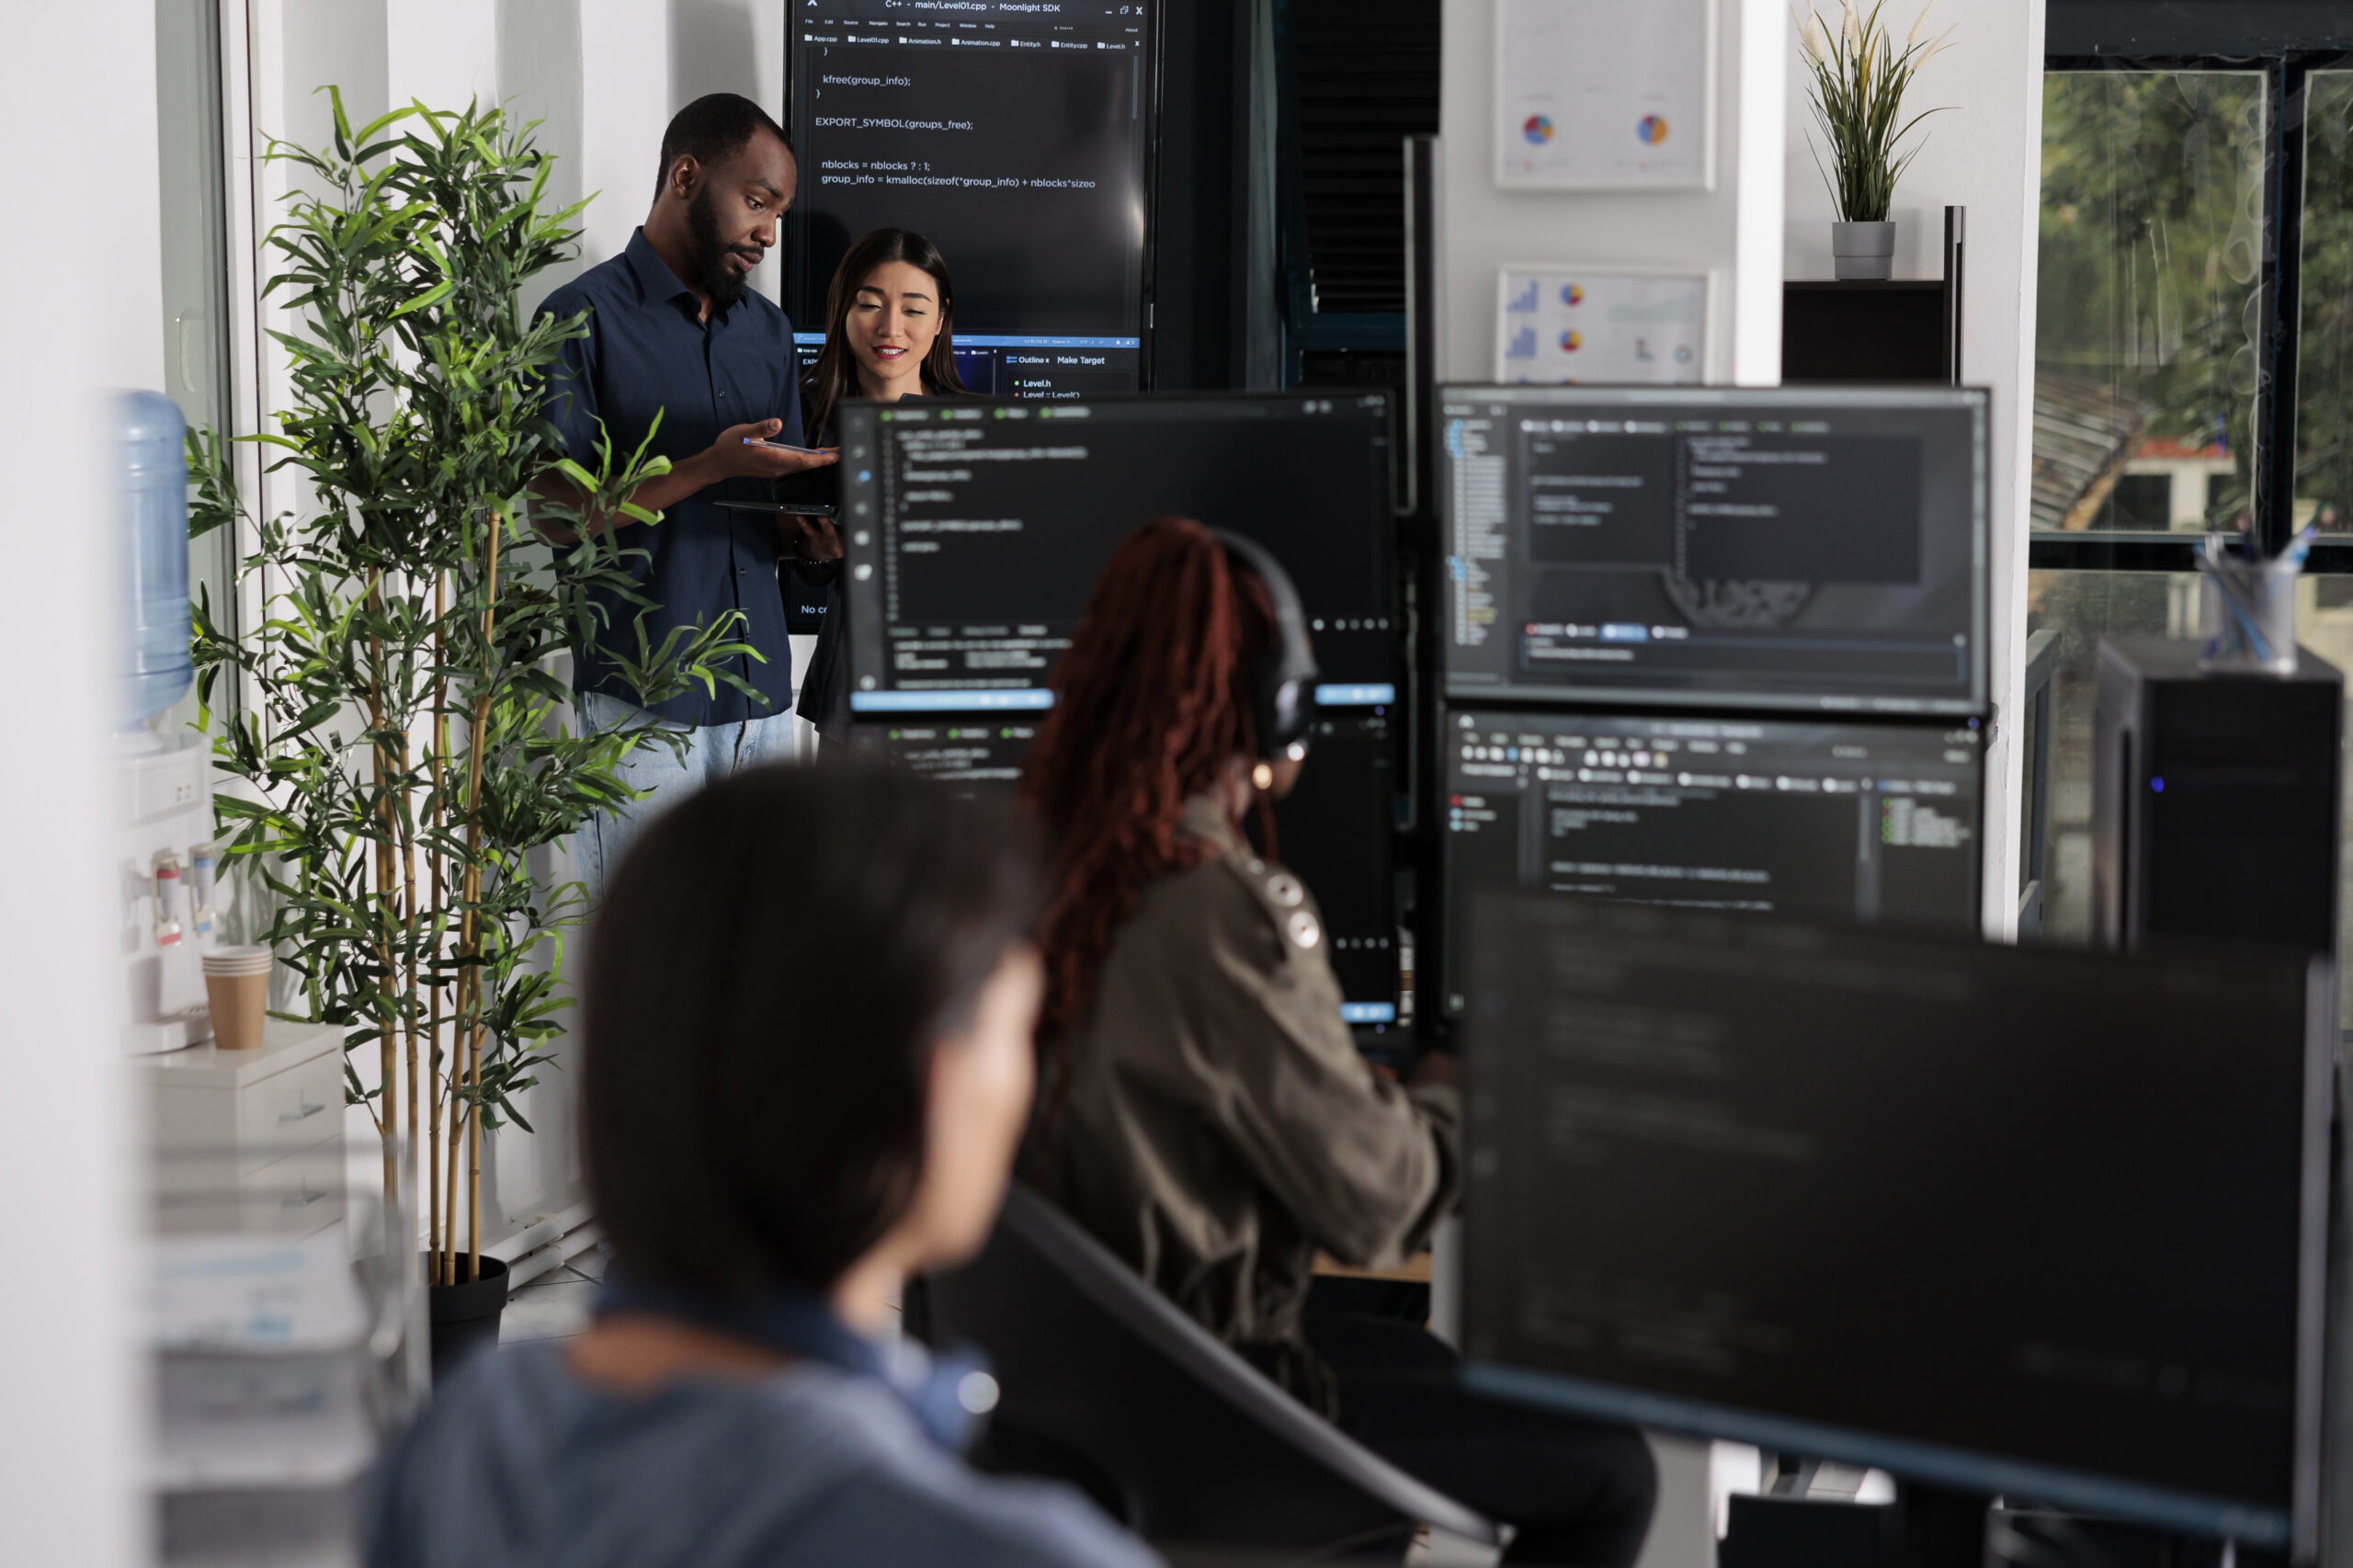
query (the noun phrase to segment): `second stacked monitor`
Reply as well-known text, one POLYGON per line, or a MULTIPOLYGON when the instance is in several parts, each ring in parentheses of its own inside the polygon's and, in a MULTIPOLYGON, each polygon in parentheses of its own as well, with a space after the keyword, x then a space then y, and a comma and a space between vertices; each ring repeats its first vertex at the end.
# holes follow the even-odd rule
MULTIPOLYGON (((1312 755, 1294 791, 1273 807, 1279 858, 1302 874, 1324 913, 1330 960, 1342 990, 1344 1021, 1379 1032, 1398 1022, 1393 869, 1387 841, 1396 792, 1392 757, 1394 740, 1389 711, 1334 710, 1321 713, 1311 727, 1312 755)), ((857 726, 857 742, 970 799, 1010 799, 1017 788, 1021 767, 1040 730, 1036 721, 961 719, 870 723, 857 726)))
MULTIPOLYGON (((1448 387, 1438 396, 1446 566, 1439 605, 1445 699, 1438 805, 1446 837, 1448 946, 1458 945, 1471 890, 1496 883, 1583 896, 1851 921, 1973 928, 1979 915, 1983 717, 1986 710, 1987 401, 1982 392, 1955 389, 1603 389, 1448 387)), ((1460 1011, 1459 984, 1446 983, 1448 1011, 1460 1011)))
MULTIPOLYGON (((1771 719, 1458 710, 1450 716, 1444 770, 1449 929, 1466 931, 1468 903, 1481 888, 1502 887, 1687 907, 1777 915, 1812 921, 1973 930, 1981 880, 1982 733, 1972 722, 1941 727, 1771 719)), ((1444 1001, 1449 1016, 1462 1012, 1462 985, 1450 983, 1444 1001)))
POLYGON ((1275 809, 1279 854, 1319 899, 1349 1022, 1381 1028, 1399 1016, 1393 847, 1400 642, 1390 486, 1390 403, 1379 393, 1088 398, 1036 405, 929 402, 911 408, 850 404, 842 420, 851 700, 861 741, 961 789, 1009 791, 1053 699, 1050 676, 1080 625, 1094 584, 1122 539, 1153 517, 1180 515, 1250 537, 1271 552, 1295 579, 1323 674, 1311 756, 1296 793, 1275 809))

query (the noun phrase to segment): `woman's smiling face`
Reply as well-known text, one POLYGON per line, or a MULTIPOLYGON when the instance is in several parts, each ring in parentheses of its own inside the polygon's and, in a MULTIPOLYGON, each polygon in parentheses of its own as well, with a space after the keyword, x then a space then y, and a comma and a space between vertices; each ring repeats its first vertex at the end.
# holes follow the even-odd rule
POLYGON ((944 317, 937 281, 922 269, 901 260, 875 267, 856 291, 845 322, 847 341, 868 393, 891 400, 920 391, 922 367, 938 336, 944 317))

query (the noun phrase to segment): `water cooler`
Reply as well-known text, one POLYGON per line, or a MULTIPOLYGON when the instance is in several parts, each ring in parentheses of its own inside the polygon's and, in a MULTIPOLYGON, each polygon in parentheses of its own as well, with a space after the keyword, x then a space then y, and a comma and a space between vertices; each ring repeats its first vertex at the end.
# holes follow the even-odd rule
POLYGON ((168 398, 136 391, 120 396, 122 653, 111 770, 116 828, 109 869, 119 916, 114 940, 123 970, 118 1025, 121 1051, 130 1056, 176 1051, 211 1038, 199 956, 215 939, 227 891, 217 883, 209 740, 201 734, 158 733, 150 722, 178 701, 192 683, 183 417, 168 398))

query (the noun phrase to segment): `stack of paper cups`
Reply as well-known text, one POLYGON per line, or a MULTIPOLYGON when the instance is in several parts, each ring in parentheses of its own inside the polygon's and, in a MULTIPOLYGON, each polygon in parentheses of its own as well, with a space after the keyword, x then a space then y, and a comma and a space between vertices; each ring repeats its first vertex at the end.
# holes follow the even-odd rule
POLYGON ((272 954, 267 946, 223 947, 201 955, 216 1047, 224 1050, 253 1050, 262 1046, 272 954))

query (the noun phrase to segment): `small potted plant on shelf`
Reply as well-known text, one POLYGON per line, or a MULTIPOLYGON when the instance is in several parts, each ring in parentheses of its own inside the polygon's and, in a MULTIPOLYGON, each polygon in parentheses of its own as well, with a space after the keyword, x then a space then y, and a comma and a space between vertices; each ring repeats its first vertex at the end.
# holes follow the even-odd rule
POLYGON ((1800 45, 1811 75, 1809 101, 1816 127, 1830 149, 1826 165, 1820 144, 1812 147, 1840 214, 1832 226, 1836 277, 1841 280, 1884 280, 1891 277, 1896 228, 1889 214, 1895 185, 1919 149, 1899 150, 1902 142, 1934 108, 1904 118, 1904 99, 1920 66, 1949 45, 1949 32, 1932 40, 1922 38, 1929 12, 1926 6, 1900 49, 1881 21, 1884 0, 1874 0, 1866 10, 1854 0, 1842 0, 1836 29, 1811 8, 1799 19, 1800 45))
MULTIPOLYGON (((345 1027, 347 1097, 369 1108, 384 1141, 387 1189, 396 1182, 401 1143, 425 1189, 418 1202, 438 1342, 467 1315, 494 1335, 504 1267, 481 1253, 482 1134, 506 1120, 529 1130, 515 1105, 566 1005, 562 936, 585 914, 581 888, 534 874, 531 858, 629 793, 618 767, 638 747, 681 743, 662 729, 580 733, 553 662, 613 599, 642 607, 629 552, 607 531, 552 548, 529 528, 521 497, 538 475, 560 471, 603 513, 659 524, 630 498, 667 460, 605 449, 597 472, 569 460, 539 405, 543 379, 585 319, 525 321, 517 290, 531 275, 576 254, 578 211, 542 207, 551 160, 497 108, 442 113, 414 103, 354 130, 334 88, 334 145, 317 152, 274 142, 269 155, 301 171, 286 218, 266 242, 278 269, 267 288, 301 312, 297 330, 271 335, 290 357, 290 403, 259 441, 301 478, 307 506, 255 519, 238 496, 227 445, 209 429, 189 436, 197 534, 246 517, 258 543, 242 564, 262 598, 258 627, 241 639, 222 633, 206 599, 195 606, 197 668, 207 716, 227 676, 244 700, 215 743, 215 767, 237 782, 218 796, 227 850, 271 895, 267 940, 301 981, 296 1018, 345 1027)), ((651 647, 641 627, 630 678, 641 707, 724 680, 745 646, 731 623, 679 631, 651 647)))

